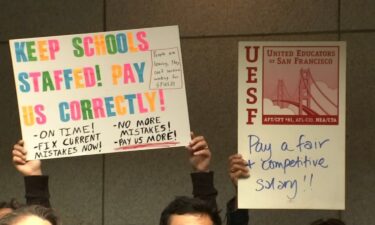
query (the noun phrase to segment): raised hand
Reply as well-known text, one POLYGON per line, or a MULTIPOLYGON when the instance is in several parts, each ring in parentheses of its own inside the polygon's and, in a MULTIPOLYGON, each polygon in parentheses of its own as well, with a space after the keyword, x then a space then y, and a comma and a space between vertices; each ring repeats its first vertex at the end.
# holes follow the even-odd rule
POLYGON ((209 149, 208 145, 204 137, 202 136, 195 136, 193 132, 191 132, 191 141, 187 147, 189 154, 189 160, 195 172, 209 172, 209 166, 211 158, 211 153, 209 149))
POLYGON ((15 167, 21 174, 25 176, 29 176, 42 175, 41 165, 41 161, 39 160, 34 160, 26 161, 26 155, 27 151, 24 147, 24 143, 23 140, 19 140, 13 147, 12 154, 13 158, 12 156, 13 163, 15 167))
POLYGON ((238 154, 233 154, 235 155, 231 155, 228 159, 228 169, 229 175, 233 184, 234 184, 236 187, 238 183, 238 179, 242 178, 246 178, 250 176, 250 172, 246 161, 242 158, 242 155, 238 154))

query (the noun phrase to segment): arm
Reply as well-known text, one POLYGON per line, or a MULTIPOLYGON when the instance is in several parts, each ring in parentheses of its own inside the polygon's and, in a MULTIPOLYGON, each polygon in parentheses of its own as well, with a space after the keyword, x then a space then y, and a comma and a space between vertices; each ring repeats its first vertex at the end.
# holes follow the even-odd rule
POLYGON ((207 142, 203 136, 196 136, 192 133, 191 135, 192 139, 190 143, 187 148, 189 155, 189 159, 191 166, 192 164, 193 172, 191 173, 191 177, 193 185, 193 197, 201 199, 209 203, 212 207, 217 210, 216 197, 218 193, 214 186, 213 172, 209 170, 209 166, 211 159, 211 153, 208 146, 207 142))
POLYGON ((42 173, 41 164, 41 160, 36 160, 26 161, 26 155, 27 151, 24 147, 24 143, 21 139, 13 146, 12 155, 13 163, 16 169, 24 176, 25 188, 25 196, 27 205, 41 205, 47 207, 51 207, 49 200, 48 176, 44 176, 42 173))
MULTIPOLYGON (((242 157, 241 155, 237 154, 236 154, 229 157, 229 175, 233 184, 237 190, 238 179, 250 177, 249 170, 247 163, 242 157)), ((247 225, 249 221, 249 217, 248 210, 246 209, 238 209, 237 206, 237 196, 236 196, 230 200, 227 204, 227 225, 247 225)))

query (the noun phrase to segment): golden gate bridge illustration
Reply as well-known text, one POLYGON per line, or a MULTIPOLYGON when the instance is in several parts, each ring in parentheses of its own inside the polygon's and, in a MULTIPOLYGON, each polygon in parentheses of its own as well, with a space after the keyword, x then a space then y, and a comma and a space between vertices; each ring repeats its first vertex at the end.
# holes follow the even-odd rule
POLYGON ((273 104, 278 106, 283 109, 284 108, 288 108, 289 105, 292 105, 298 108, 298 115, 317 116, 330 116, 333 114, 328 112, 329 110, 321 105, 320 102, 325 101, 321 99, 323 98, 318 99, 318 97, 313 95, 311 91, 314 87, 318 92, 327 102, 331 104, 337 113, 338 109, 338 104, 331 100, 321 89, 314 79, 311 73, 310 69, 301 69, 300 70, 298 86, 293 95, 289 94, 285 83, 283 79, 278 80, 277 84, 276 93, 274 92, 271 97, 273 104), (313 103, 321 110, 318 114, 317 110, 312 108, 312 104, 313 103))

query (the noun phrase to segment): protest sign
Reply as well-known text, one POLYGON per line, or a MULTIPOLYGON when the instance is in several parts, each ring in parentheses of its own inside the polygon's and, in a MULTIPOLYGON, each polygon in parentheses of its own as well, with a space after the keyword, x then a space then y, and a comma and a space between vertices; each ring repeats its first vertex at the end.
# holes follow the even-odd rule
POLYGON ((28 152, 27 159, 42 159, 149 149, 183 146, 188 145, 190 138, 190 131, 178 26, 161 27, 94 33, 21 39, 10 40, 10 48, 12 58, 22 133, 28 152))
POLYGON ((239 77, 238 100, 238 150, 247 162, 250 169, 251 178, 239 181, 239 208, 332 209, 345 209, 345 82, 346 46, 344 42, 239 42, 239 64, 238 73, 239 77))

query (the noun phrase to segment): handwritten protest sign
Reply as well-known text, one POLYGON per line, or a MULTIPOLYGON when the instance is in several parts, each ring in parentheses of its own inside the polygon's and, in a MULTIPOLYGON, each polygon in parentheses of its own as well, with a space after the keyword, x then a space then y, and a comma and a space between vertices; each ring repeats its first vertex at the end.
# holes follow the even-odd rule
POLYGON ((239 42, 239 59, 238 126, 238 145, 239 151, 247 162, 252 177, 239 181, 239 208, 280 208, 329 209, 345 209, 345 80, 346 46, 344 42, 239 42))
POLYGON ((190 139, 190 132, 178 28, 177 26, 71 35, 10 40, 10 44, 18 102, 22 132, 28 151, 27 159, 42 159, 138 150, 182 146, 186 146, 190 139))

